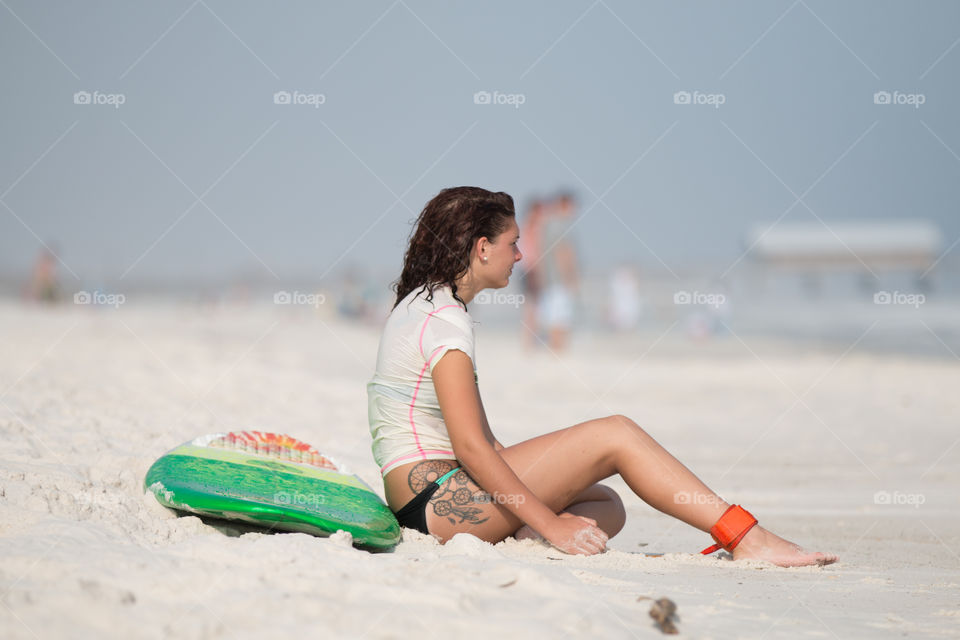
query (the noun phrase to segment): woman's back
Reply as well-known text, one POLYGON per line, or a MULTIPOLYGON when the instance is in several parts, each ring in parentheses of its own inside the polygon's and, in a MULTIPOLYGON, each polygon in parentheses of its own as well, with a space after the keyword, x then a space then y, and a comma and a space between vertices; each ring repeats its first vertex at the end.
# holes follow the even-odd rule
POLYGON ((393 309, 385 325, 378 351, 376 372, 367 386, 369 424, 373 440, 372 449, 374 457, 384 476, 395 466, 417 460, 454 458, 451 442, 445 426, 431 375, 435 365, 449 349, 463 350, 475 364, 473 321, 461 304, 453 298, 450 287, 438 287, 429 302, 426 291, 414 290, 393 309))

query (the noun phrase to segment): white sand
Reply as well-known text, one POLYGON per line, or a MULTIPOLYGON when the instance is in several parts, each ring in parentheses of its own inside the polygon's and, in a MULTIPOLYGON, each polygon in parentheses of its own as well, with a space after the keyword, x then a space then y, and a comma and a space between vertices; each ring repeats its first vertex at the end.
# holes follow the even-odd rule
POLYGON ((339 457, 379 490, 379 475, 369 453, 364 386, 374 362, 377 331, 291 308, 234 308, 202 313, 189 307, 128 305, 117 310, 74 307, 52 312, 0 304, 0 638, 216 638, 275 637, 424 638, 475 637, 659 637, 639 596, 670 597, 679 605, 681 634, 688 637, 960 637, 960 428, 960 368, 952 357, 940 360, 819 351, 732 337, 705 347, 687 344, 677 329, 650 349, 657 336, 626 339, 581 337, 565 358, 520 352, 518 335, 478 328, 480 386, 494 430, 506 444, 591 417, 620 412, 634 418, 728 500, 744 504, 769 528, 809 548, 840 553, 841 563, 825 568, 786 569, 694 555, 710 538, 642 504, 618 479, 610 479, 628 506, 628 526, 599 557, 570 557, 534 541, 487 544, 463 535, 443 546, 412 531, 393 553, 375 555, 353 549, 345 539, 292 534, 231 533, 161 508, 142 488, 143 474, 156 457, 185 440, 209 432, 252 427, 289 433, 339 457), (876 492, 887 491, 892 504, 877 503, 876 492), (642 551, 668 553, 664 558, 646 558, 642 551))

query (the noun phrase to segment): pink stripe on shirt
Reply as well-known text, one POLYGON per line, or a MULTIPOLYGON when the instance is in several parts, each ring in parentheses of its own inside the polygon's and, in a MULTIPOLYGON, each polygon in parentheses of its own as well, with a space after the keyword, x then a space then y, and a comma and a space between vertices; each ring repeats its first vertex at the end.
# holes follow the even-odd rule
POLYGON ((445 305, 429 313, 423 324, 419 337, 419 349, 423 357, 427 357, 423 352, 423 347, 422 342, 425 331, 427 324, 432 317, 437 313, 442 310, 446 308, 453 307, 459 307, 459 305, 452 304, 448 305, 445 305))
MULTIPOLYGON (((419 374, 415 389, 409 407, 409 421, 414 437, 417 452, 406 457, 412 457, 416 455, 420 455, 422 459, 426 459, 425 450, 422 448, 413 415, 415 403, 424 375, 436 353, 445 347, 442 345, 436 348, 425 362, 419 374)), ((429 313, 424 321, 419 337, 419 349, 422 356, 427 357, 423 352, 423 346, 422 342, 427 324, 434 315, 445 308, 452 307, 460 307, 454 303, 449 305, 445 305, 429 313)))
POLYGON ((414 435, 416 446, 419 452, 423 453, 413 416, 415 403, 425 372, 429 366, 431 361, 438 351, 444 348, 445 344, 436 348, 429 358, 424 364, 419 375, 411 400, 409 407, 409 422, 414 435))

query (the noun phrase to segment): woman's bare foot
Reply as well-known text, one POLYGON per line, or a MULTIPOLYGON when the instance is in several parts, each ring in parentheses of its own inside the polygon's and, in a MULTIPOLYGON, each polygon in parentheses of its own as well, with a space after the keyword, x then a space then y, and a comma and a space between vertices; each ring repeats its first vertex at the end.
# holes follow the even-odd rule
POLYGON ((747 534, 733 551, 733 560, 754 559, 763 560, 782 567, 788 567, 832 564, 838 560, 837 555, 805 551, 801 547, 770 532, 758 525, 754 527, 747 534))

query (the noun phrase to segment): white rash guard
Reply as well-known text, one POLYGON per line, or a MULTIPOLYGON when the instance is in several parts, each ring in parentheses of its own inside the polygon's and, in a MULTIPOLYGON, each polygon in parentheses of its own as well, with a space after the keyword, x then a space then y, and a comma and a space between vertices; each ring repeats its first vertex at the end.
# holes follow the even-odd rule
POLYGON ((433 367, 449 349, 457 349, 467 354, 476 368, 473 321, 462 305, 454 299, 449 286, 435 288, 432 301, 426 301, 427 292, 416 288, 398 304, 388 318, 380 341, 375 374, 367 386, 369 427, 373 438, 372 452, 383 476, 398 465, 418 460, 441 459, 455 459, 454 453, 439 405, 432 378, 433 367))

